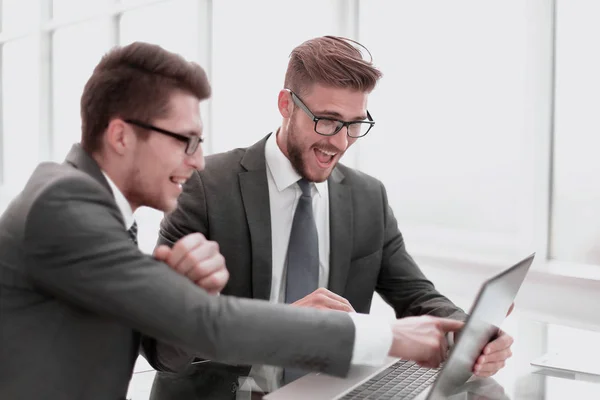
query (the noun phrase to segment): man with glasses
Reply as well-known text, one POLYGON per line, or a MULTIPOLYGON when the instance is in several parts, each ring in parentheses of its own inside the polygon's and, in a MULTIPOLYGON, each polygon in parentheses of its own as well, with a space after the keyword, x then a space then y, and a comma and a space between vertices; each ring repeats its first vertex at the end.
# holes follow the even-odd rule
MULTIPOLYGON (((382 74, 367 60, 363 59, 357 43, 343 38, 327 36, 309 40, 292 50, 283 88, 278 94, 278 108, 283 120, 280 127, 253 146, 207 157, 205 170, 192 176, 185 185, 176 210, 165 217, 161 225, 159 244, 172 244, 185 234, 198 231, 218 243, 227 261, 230 279, 222 293, 299 306, 368 314, 374 292, 378 292, 394 309, 398 318, 426 314, 463 320, 465 313, 435 290, 409 255, 388 202, 385 187, 375 178, 337 163, 346 150, 360 138, 374 130, 375 122, 367 108, 368 97, 382 74)), ((261 365, 233 367, 208 361, 196 363, 179 375, 159 373, 154 383, 152 400, 210 397, 218 385, 235 386, 246 373, 253 379, 250 383, 254 392, 269 392, 301 376, 304 372, 261 365)), ((504 335, 487 347, 474 369, 477 375, 490 376, 500 369, 510 354, 511 337, 504 335)), ((420 332, 415 347, 425 346, 432 335, 420 332)), ((419 321, 407 331, 420 327, 419 321)))
MULTIPOLYGON (((135 43, 113 49, 103 57, 85 86, 81 101, 82 142, 74 145, 63 163, 43 163, 36 169, 21 192, 0 218, 0 399, 124 399, 139 350, 157 370, 175 371, 188 364, 196 356, 232 363, 263 363, 309 369, 344 376, 352 363, 381 365, 387 354, 440 364, 444 348, 441 339, 425 350, 411 346, 412 341, 401 334, 414 322, 403 320, 378 322, 375 318, 291 307, 266 302, 218 295, 229 277, 216 243, 195 232, 181 236, 171 247, 157 247, 153 258, 137 248, 137 228, 132 214, 141 205, 167 212, 174 210, 183 185, 196 170, 203 170, 202 131, 199 104, 210 96, 210 86, 201 67, 155 45, 135 43), (383 345, 369 346, 370 325, 381 326, 377 336, 383 345)), ((462 323, 441 318, 418 319, 440 334, 462 328, 462 323)))

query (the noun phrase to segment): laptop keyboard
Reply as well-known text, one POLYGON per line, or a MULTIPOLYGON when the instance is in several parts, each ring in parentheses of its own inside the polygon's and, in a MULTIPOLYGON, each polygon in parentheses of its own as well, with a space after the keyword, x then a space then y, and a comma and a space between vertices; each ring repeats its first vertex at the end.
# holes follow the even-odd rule
POLYGON ((412 361, 400 360, 350 392, 340 399, 344 400, 373 399, 394 400, 398 399, 409 400, 415 397, 426 388, 433 383, 440 369, 422 368, 412 361))

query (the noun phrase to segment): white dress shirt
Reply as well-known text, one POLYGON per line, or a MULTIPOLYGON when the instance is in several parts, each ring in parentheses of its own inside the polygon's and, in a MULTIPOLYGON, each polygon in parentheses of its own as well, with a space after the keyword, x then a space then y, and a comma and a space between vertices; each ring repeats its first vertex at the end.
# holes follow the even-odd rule
POLYGON ((129 203, 118 187, 116 185, 104 171, 101 171, 108 182, 111 189, 113 193, 114 198, 117 205, 122 214, 126 230, 130 229, 134 222, 133 212, 129 203))
MULTIPOLYGON (((266 141, 265 152, 270 205, 272 249, 272 273, 270 301, 274 303, 285 303, 285 262, 295 209, 302 192, 296 182, 301 178, 277 144, 276 135, 272 134, 266 141)), ((356 329, 352 360, 352 364, 381 365, 384 361, 392 344, 392 333, 389 325, 389 321, 364 314, 350 313, 356 329)), ((318 236, 319 258, 319 287, 327 287, 329 278, 330 243, 329 204, 328 182, 311 183, 312 205, 318 236)), ((275 391, 280 385, 283 369, 271 366, 253 366, 250 376, 256 382, 252 389, 267 392, 275 391)))
MULTIPOLYGON (((285 303, 285 261, 294 213, 301 193, 300 187, 295 183, 301 178, 277 145, 275 135, 271 135, 267 141, 265 151, 271 213, 272 247, 272 277, 270 301, 274 303, 285 303)), ((355 325, 355 339, 351 363, 378 366, 384 362, 392 343, 392 334, 387 320, 363 314, 349 313, 355 325)), ((329 228, 329 195, 327 181, 311 185, 313 209, 318 234, 319 256, 319 287, 327 287, 329 276, 329 255, 330 251, 329 228)), ((251 388, 258 391, 269 392, 279 389, 282 376, 282 368, 264 365, 251 368, 250 376, 254 381, 251 388)), ((102 171, 112 190, 115 201, 123 216, 125 229, 129 229, 134 223, 133 212, 129 203, 120 190, 106 173, 102 171)))

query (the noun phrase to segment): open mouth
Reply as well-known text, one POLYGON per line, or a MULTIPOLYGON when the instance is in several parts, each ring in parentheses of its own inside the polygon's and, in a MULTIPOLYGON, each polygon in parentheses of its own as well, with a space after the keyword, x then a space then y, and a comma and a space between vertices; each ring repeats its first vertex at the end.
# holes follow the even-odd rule
POLYGON ((328 168, 332 165, 333 161, 338 153, 327 150, 316 148, 314 148, 314 151, 315 155, 318 165, 322 168, 328 168))
POLYGON ((184 177, 171 176, 170 179, 171 182, 178 186, 180 190, 181 190, 184 183, 185 183, 187 179, 188 178, 184 177))

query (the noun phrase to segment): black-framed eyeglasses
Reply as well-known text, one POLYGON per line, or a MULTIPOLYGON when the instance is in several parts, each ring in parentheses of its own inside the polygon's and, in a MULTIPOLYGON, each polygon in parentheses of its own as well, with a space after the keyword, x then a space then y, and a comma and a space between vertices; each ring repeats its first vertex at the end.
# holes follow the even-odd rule
POLYGON ((139 127, 145 129, 150 130, 169 136, 178 140, 182 142, 186 143, 186 147, 185 152, 188 155, 193 155, 196 151, 200 143, 201 143, 205 140, 202 137, 195 135, 188 136, 172 132, 137 120, 131 119, 124 119, 125 122, 139 127))
POLYGON ((291 95, 293 102, 299 107, 312 119, 315 124, 314 129, 316 133, 326 136, 332 136, 338 133, 343 127, 347 127, 347 135, 352 138, 359 138, 365 136, 372 128, 375 124, 369 112, 367 110, 367 121, 352 121, 348 122, 326 117, 316 117, 310 110, 294 92, 288 89, 291 95))

